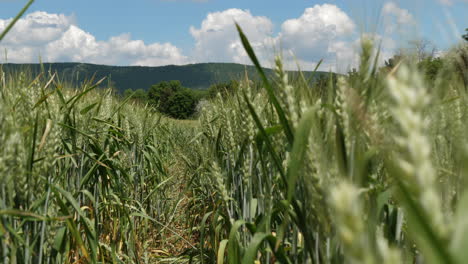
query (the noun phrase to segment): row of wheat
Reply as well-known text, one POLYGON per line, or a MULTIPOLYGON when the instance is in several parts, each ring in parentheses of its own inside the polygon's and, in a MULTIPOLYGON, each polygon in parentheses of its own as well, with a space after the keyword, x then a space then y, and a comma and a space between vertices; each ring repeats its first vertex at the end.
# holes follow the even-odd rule
POLYGON ((283 68, 281 57, 276 59, 276 78, 267 79, 245 35, 238 28, 244 47, 263 78, 259 85, 245 79, 236 94, 227 98, 218 98, 206 106, 201 115, 201 133, 193 140, 198 146, 188 166, 193 175, 192 192, 202 203, 198 203, 200 230, 200 261, 207 263, 211 261, 234 263, 356 263, 411 263, 418 260, 427 263, 464 263, 467 256, 468 236, 468 194, 465 190, 466 185, 468 149, 466 135, 468 131, 467 90, 462 81, 467 70, 456 71, 459 56, 466 56, 466 45, 453 52, 453 64, 447 64, 434 83, 425 82, 414 65, 407 61, 400 64, 390 72, 378 70, 378 53, 369 39, 363 41, 359 70, 349 75, 330 75, 330 83, 321 86, 301 75, 291 78, 283 68))
POLYGON ((169 223, 176 220, 174 215, 180 205, 181 196, 175 195, 168 186, 174 181, 169 175, 173 166, 175 143, 187 141, 189 134, 165 121, 150 109, 115 99, 110 90, 95 91, 98 83, 87 82, 80 88, 73 89, 65 87, 56 76, 45 72, 33 80, 24 72, 7 74, 0 71, 0 235, 1 241, 0 256, 2 263, 92 263, 103 262, 148 263, 153 255, 159 255, 153 249, 171 249, 166 245, 185 238, 169 227, 169 223))

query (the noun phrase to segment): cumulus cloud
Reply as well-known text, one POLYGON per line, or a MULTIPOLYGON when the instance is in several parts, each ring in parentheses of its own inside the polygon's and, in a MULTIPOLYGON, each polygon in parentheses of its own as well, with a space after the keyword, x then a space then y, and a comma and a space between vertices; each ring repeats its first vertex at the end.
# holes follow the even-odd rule
MULTIPOLYGON (((244 30, 257 54, 264 63, 270 61, 279 46, 287 54, 293 54, 302 60, 298 61, 306 69, 314 68, 319 59, 326 59, 331 69, 336 69, 330 66, 332 61, 335 65, 337 54, 349 58, 354 49, 351 45, 346 45, 344 40, 355 33, 355 24, 346 13, 334 5, 322 4, 306 9, 300 17, 283 22, 279 34, 273 35, 273 23, 266 17, 252 15, 249 10, 233 9, 208 14, 199 28, 191 27, 190 31, 196 43, 193 55, 197 61, 226 61, 244 63, 250 63, 243 49, 233 22, 238 22, 244 30)), ((290 56, 286 64, 295 67, 296 61, 290 56)))
MULTIPOLYGON (((287 20, 282 24, 281 31, 278 38, 282 45, 283 49, 295 54, 296 57, 302 59, 298 61, 303 67, 303 69, 312 69, 320 59, 324 59, 321 69, 341 72, 345 72, 359 64, 359 54, 361 47, 361 43, 363 39, 371 39, 380 49, 380 65, 391 56, 397 47, 392 35, 396 32, 396 28, 386 28, 384 34, 372 33, 359 34, 356 28, 354 21, 343 11, 335 5, 323 4, 308 8, 304 12, 299 18, 287 20)), ((415 19, 409 11, 401 8, 392 2, 390 2, 384 5, 382 12, 391 21, 393 25, 415 25, 415 19)), ((296 61, 290 60, 289 63, 291 69, 295 65, 296 61)))
MULTIPOLYGON (((0 49, 8 49, 8 62, 37 62, 40 56, 42 60, 50 62, 69 61, 117 65, 143 65, 154 66, 172 64, 183 64, 195 62, 232 62, 249 64, 250 61, 240 41, 234 23, 239 23, 248 37, 256 53, 263 65, 269 67, 274 55, 281 51, 284 55, 284 62, 287 68, 292 69, 299 63, 302 69, 309 70, 314 68, 320 59, 324 59, 321 69, 343 72, 357 65, 360 42, 360 38, 354 22, 345 12, 335 5, 329 4, 322 4, 305 9, 300 16, 284 21, 275 34, 273 22, 269 18, 252 14, 249 10, 233 9, 209 13, 198 27, 191 26, 189 31, 194 40, 194 45, 189 56, 184 55, 180 49, 170 43, 156 43, 148 44, 141 40, 133 40, 130 34, 123 34, 99 41, 95 36, 79 27, 74 16, 41 12, 34 12, 21 19, 0 45, 0 49)), ((407 25, 414 22, 414 18, 409 11, 399 7, 393 2, 389 2, 384 5, 382 13, 397 24, 407 25)), ((395 28, 387 28, 384 36, 374 35, 375 39, 382 43, 382 54, 388 54, 395 49, 395 44, 390 36, 395 32, 395 28)), ((0 20, 0 32, 12 20, 0 20)))
POLYGON ((248 59, 239 39, 237 31, 234 22, 237 22, 243 29, 249 40, 257 53, 261 54, 265 52, 274 40, 271 36, 273 31, 273 23, 268 18, 261 16, 253 16, 249 10, 233 9, 230 9, 220 12, 209 13, 206 18, 202 21, 200 28, 191 27, 190 32, 195 41, 195 46, 193 56, 196 61, 225 61, 241 63, 247 63, 248 59))
MULTIPOLYGON (((146 65, 150 66, 172 64, 183 64, 189 61, 177 47, 169 43, 162 43, 146 44, 140 40, 132 40, 130 34, 125 34, 113 37, 106 41, 99 41, 91 34, 78 27, 74 17, 61 14, 54 14, 38 11, 30 14, 19 20, 13 29, 0 44, 1 49, 7 49, 8 62, 31 62, 38 61, 40 56, 43 61, 57 62, 62 61, 86 62, 103 64, 126 65, 146 65)), ((0 19, 0 32, 7 26, 11 19, 5 20, 0 19)))
POLYGON ((343 40, 355 33, 355 24, 349 17, 349 16, 336 6, 329 4, 323 4, 308 8, 304 12, 299 18, 287 20, 282 24, 279 36, 283 48, 293 53, 298 57, 306 61, 313 62, 317 62, 321 59, 325 59, 325 65, 330 65, 336 62, 338 55, 348 55, 346 56, 340 56, 340 59, 349 58, 348 54, 354 52, 353 46, 349 43, 343 40))
POLYGON ((468 0, 436 0, 440 3, 444 5, 450 6, 454 4, 455 2, 459 2, 468 3, 468 0))
POLYGON ((382 11, 384 15, 392 15, 396 17, 398 23, 401 24, 410 24, 415 23, 414 17, 412 15, 408 10, 399 7, 396 3, 392 2, 387 2, 384 6, 382 11))
MULTIPOLYGON (((52 40, 58 39, 63 32, 67 30, 71 25, 75 23, 73 16, 67 16, 60 14, 49 14, 41 11, 28 14, 25 19, 20 19, 15 25, 10 33, 9 37, 5 38, 2 44, 13 45, 20 45, 24 43, 30 43, 37 46, 43 45, 52 40)), ((0 29, 4 29, 11 20, 11 19, 7 20, 0 20, 0 29)))
POLYGON ((318 62, 323 59, 321 70, 328 70, 344 72, 358 65, 362 38, 371 38, 380 48, 380 55, 381 63, 390 57, 397 47, 393 37, 403 29, 416 24, 414 16, 407 10, 390 1, 383 6, 382 13, 387 22, 384 32, 369 34, 359 34, 356 24, 344 11, 337 6, 332 4, 315 5, 306 9, 299 17, 286 20, 280 26, 278 33, 274 34, 274 27, 272 21, 266 17, 256 16, 248 10, 230 9, 220 12, 209 13, 199 27, 191 27, 190 32, 195 41, 195 46, 192 56, 196 62, 216 61, 246 63, 250 63, 239 40, 238 35, 233 22, 236 21, 241 25, 263 65, 270 66, 269 62, 277 52, 282 51, 285 66, 289 69, 294 69, 298 63, 302 69, 309 70, 315 68, 318 62))
POLYGON ((452 5, 453 3, 453 1, 451 0, 437 0, 438 2, 444 5, 452 5))
POLYGON ((386 34, 392 34, 396 32, 401 33, 406 33, 410 30, 415 28, 416 21, 413 15, 406 9, 400 8, 395 2, 391 1, 386 3, 383 7, 382 12, 384 19, 385 28, 384 29, 386 34))

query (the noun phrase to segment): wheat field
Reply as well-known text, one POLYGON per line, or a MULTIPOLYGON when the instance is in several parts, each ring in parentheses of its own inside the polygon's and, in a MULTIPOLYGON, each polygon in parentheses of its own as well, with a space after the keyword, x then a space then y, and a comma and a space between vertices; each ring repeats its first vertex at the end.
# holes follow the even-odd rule
POLYGON ((427 80, 412 60, 404 60, 386 71, 379 68, 378 44, 369 39, 363 39, 358 70, 347 74, 330 74, 328 82, 319 83, 300 75, 291 77, 284 68, 281 55, 275 59, 275 77, 267 78, 246 36, 237 25, 242 44, 262 79, 258 82, 245 77, 233 95, 217 97, 205 103, 196 120, 182 121, 164 117, 149 106, 119 97, 110 89, 97 88, 107 81, 91 79, 78 88, 61 80, 61 76, 45 69, 36 77, 26 70, 6 73, 0 68, 0 257, 3 263, 339 263, 465 263, 468 256, 468 195, 467 188, 468 158, 468 110, 467 106, 468 46, 462 43, 447 53, 445 64, 434 80, 427 80))

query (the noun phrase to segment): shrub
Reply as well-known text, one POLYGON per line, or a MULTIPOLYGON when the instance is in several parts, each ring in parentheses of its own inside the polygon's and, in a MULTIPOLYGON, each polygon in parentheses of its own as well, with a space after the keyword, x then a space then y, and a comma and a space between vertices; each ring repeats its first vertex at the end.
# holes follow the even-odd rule
POLYGON ((234 94, 237 90, 239 83, 236 81, 232 80, 232 81, 224 83, 219 83, 211 85, 208 90, 208 96, 209 98, 213 98, 219 93, 224 96, 234 94))
POLYGON ((160 112, 174 118, 181 119, 185 119, 191 117, 195 113, 196 101, 197 101, 193 93, 187 88, 183 87, 179 81, 171 81, 167 82, 161 82, 151 87, 148 92, 148 98, 150 103, 160 112))
POLYGON ((145 102, 147 101, 147 92, 143 89, 139 89, 135 90, 131 89, 128 89, 124 91, 124 98, 132 97, 131 98, 132 100, 144 103, 145 102))

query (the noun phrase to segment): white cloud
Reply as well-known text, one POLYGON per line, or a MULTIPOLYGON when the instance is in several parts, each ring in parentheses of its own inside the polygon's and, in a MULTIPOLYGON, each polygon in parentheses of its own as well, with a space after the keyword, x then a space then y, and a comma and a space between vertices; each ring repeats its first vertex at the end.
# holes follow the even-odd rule
POLYGON ((299 18, 285 21, 282 25, 282 29, 279 35, 283 48, 293 53, 298 57, 306 61, 313 62, 317 62, 321 59, 325 59, 325 65, 335 63, 339 51, 342 54, 352 52, 353 48, 352 45, 345 45, 344 39, 351 36, 355 31, 355 24, 344 12, 335 5, 323 4, 308 8, 304 12, 299 18))
POLYGON ((384 17, 385 34, 391 34, 397 31, 400 33, 404 33, 409 31, 416 26, 416 21, 412 14, 406 9, 400 8, 394 1, 389 1, 383 6, 382 13, 384 17))
MULTIPOLYGON (((185 56, 179 48, 169 43, 156 43, 148 44, 141 40, 133 40, 130 34, 123 34, 104 40, 97 40, 95 36, 79 27, 74 17, 61 14, 51 14, 44 12, 34 12, 21 19, 4 41, 0 43, 0 49, 8 49, 8 62, 38 62, 41 55, 42 60, 50 62, 69 61, 116 65, 148 65, 152 66, 172 64, 184 64, 194 62, 232 62, 249 64, 250 61, 240 41, 234 22, 238 22, 249 39, 263 65, 268 67, 277 52, 283 51, 286 68, 293 69, 298 62, 302 69, 309 70, 314 68, 321 58, 325 60, 320 69, 343 72, 357 65, 360 41, 355 22, 342 10, 335 5, 323 4, 307 8, 299 17, 286 20, 281 25, 278 33, 274 35, 274 25, 268 17, 253 15, 249 10, 233 9, 209 13, 198 27, 190 26, 190 31, 195 43, 190 57, 185 56)), ((398 24, 407 25, 415 22, 410 12, 397 6, 394 2, 387 2, 381 12, 398 24)), ((375 34, 375 38, 382 43, 383 54, 387 57, 396 46, 390 35, 395 32, 395 28, 387 28, 384 37, 375 34)), ((11 21, 0 19, 0 31, 11 21)))
POLYGON ((285 21, 282 26, 283 31, 302 34, 308 34, 312 32, 315 32, 324 28, 328 31, 338 34, 347 34, 352 32, 355 27, 354 22, 340 9, 337 6, 329 4, 324 4, 322 5, 316 5, 310 8, 306 8, 303 14, 298 18, 285 21))
POLYGON ((453 1, 451 0, 437 0, 438 2, 444 5, 452 5, 453 3, 453 1))
MULTIPOLYGON (((2 44, 11 45, 19 45, 30 42, 35 45, 42 45, 52 40, 58 39, 62 33, 74 23, 73 15, 68 17, 61 14, 49 14, 41 11, 29 14, 23 19, 19 20, 4 40, 2 44)), ((0 28, 3 29, 10 23, 12 19, 4 20, 0 20, 0 28)))
POLYGON ((393 2, 387 2, 384 6, 382 11, 384 15, 392 15, 396 17, 398 23, 401 24, 410 24, 415 23, 414 17, 412 15, 408 10, 401 8, 398 6, 393 2))
POLYGON ((241 63, 249 63, 248 58, 241 44, 234 22, 237 22, 242 28, 255 50, 259 55, 265 52, 274 40, 271 36, 273 31, 273 24, 268 18, 260 16, 253 16, 249 10, 233 9, 230 9, 220 12, 209 13, 206 18, 202 21, 200 28, 191 27, 190 32, 195 40, 195 46, 193 55, 196 61, 227 61, 241 63))
POLYGON ((444 5, 450 6, 454 4, 455 2, 459 2, 468 3, 468 0, 436 0, 440 3, 444 5))
MULTIPOLYGON (((73 16, 66 16, 62 14, 51 14, 39 11, 30 14, 19 20, 13 29, 0 44, 2 50, 7 49, 8 62, 38 62, 40 57, 46 62, 70 61, 120 65, 152 65, 183 64, 189 61, 177 47, 169 43, 159 44, 161 43, 147 44, 140 40, 132 40, 129 34, 113 37, 106 41, 99 41, 91 34, 78 27, 73 16)), ((0 20, 0 31, 6 27, 11 20, 0 20)))
MULTIPOLYGON (((352 46, 344 44, 345 39, 351 37, 355 31, 355 24, 346 13, 334 5, 326 4, 307 8, 299 18, 287 20, 282 24, 280 32, 274 37, 273 32, 273 23, 266 17, 252 15, 249 10, 233 9, 208 14, 201 24, 200 28, 191 27, 190 31, 196 42, 193 55, 196 61, 225 61, 243 63, 251 63, 245 53, 234 25, 234 20, 239 23, 247 36, 258 56, 265 66, 272 66, 268 64, 274 56, 279 47, 287 54, 293 54, 299 58, 298 63, 305 69, 314 68, 317 62, 322 58, 326 60, 325 66, 331 69, 336 69, 336 56, 346 53, 348 58, 354 50, 352 46)), ((287 56, 285 64, 290 68, 295 68, 296 60, 291 56, 287 56)))

